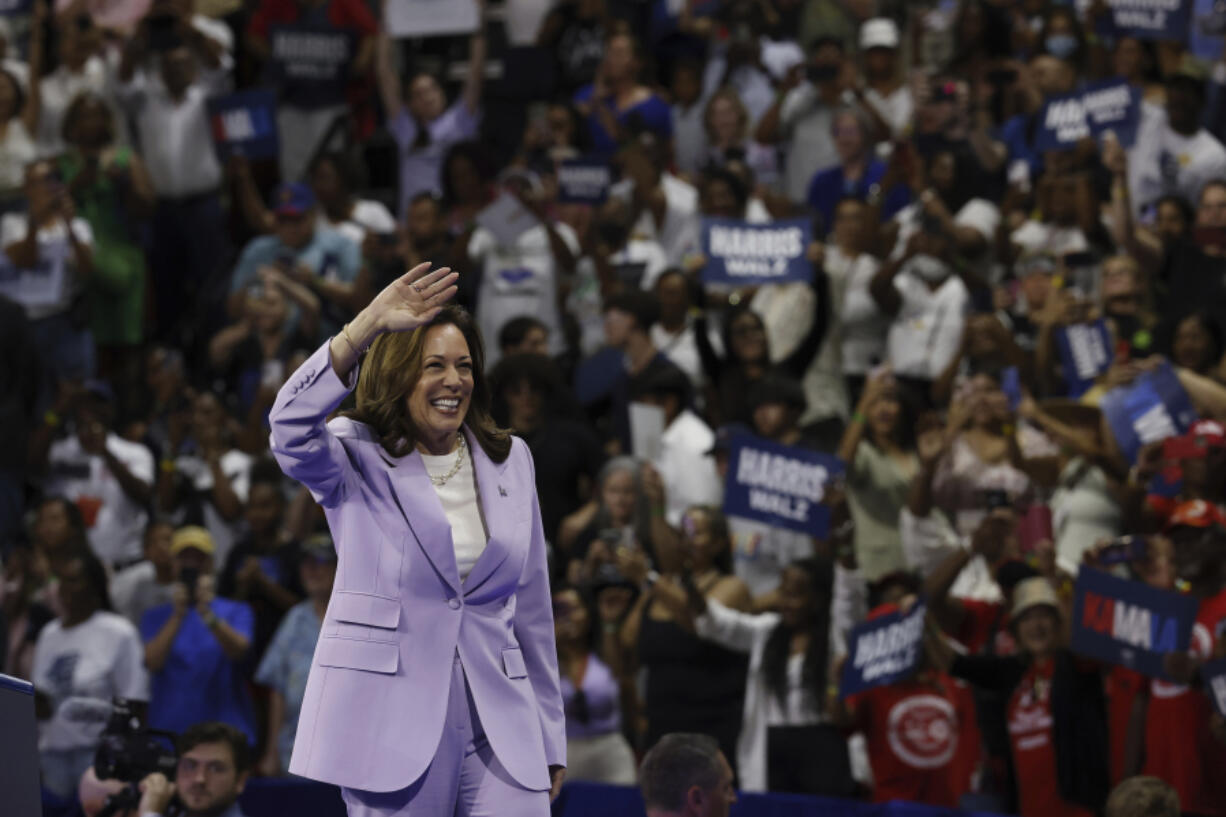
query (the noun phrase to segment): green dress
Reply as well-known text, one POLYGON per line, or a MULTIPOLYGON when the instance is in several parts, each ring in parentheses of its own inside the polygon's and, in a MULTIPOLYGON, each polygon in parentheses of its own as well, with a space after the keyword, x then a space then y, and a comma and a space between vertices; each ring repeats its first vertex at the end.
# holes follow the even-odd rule
MULTIPOLYGON (((79 215, 89 223, 94 235, 93 270, 87 288, 90 311, 90 325, 96 343, 100 346, 126 346, 140 344, 144 339, 144 311, 146 280, 145 254, 138 240, 136 225, 128 218, 122 187, 107 172, 100 170, 95 184, 76 192, 74 199, 79 215)), ((85 170, 85 162, 80 154, 73 152, 61 156, 57 162, 64 181, 68 185, 85 170)), ((113 164, 126 170, 132 162, 132 151, 125 147, 115 150, 113 164)))

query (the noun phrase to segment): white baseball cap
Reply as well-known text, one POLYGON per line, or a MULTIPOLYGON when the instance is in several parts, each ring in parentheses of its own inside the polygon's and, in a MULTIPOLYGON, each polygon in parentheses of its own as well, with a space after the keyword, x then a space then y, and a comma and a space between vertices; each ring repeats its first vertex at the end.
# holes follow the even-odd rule
POLYGON ((860 31, 860 40, 859 45, 861 50, 866 50, 872 48, 879 48, 898 49, 900 42, 900 37, 897 25, 893 20, 886 18, 875 18, 865 21, 862 25, 860 31))

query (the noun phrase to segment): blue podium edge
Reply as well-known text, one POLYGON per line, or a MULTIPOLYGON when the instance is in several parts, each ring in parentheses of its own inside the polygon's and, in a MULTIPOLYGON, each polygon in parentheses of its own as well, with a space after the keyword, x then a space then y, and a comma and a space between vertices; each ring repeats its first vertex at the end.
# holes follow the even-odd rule
POLYGON ((29 682, 0 673, 0 688, 9 689, 29 695, 33 697, 34 691, 34 686, 29 682))

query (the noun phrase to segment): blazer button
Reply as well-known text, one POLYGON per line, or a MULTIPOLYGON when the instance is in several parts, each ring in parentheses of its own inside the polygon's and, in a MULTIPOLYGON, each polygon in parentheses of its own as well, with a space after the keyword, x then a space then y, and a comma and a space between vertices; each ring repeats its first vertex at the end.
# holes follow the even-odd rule
POLYGON ((448 606, 453 610, 458 610, 461 606, 461 601, 457 598, 451 598, 448 602, 448 606))

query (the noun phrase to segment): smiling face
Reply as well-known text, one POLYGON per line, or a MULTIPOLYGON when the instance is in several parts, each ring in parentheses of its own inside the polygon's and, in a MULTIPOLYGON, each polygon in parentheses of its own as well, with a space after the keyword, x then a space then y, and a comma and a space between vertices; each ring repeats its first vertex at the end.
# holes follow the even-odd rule
POLYGON ((460 428, 468 411, 474 386, 474 369, 470 349, 462 331, 456 325, 448 323, 434 326, 427 330, 423 344, 422 371, 408 399, 410 417, 424 440, 449 440, 460 428))

